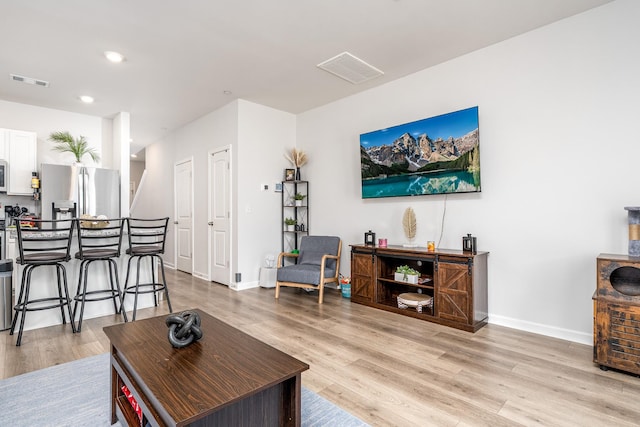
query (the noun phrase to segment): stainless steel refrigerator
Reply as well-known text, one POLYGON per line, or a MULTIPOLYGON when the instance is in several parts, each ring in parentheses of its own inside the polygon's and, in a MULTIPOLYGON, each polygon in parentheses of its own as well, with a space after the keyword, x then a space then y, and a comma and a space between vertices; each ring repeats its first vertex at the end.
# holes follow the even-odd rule
POLYGON ((41 164, 41 219, 63 219, 74 216, 79 217, 84 214, 95 216, 104 215, 108 218, 120 218, 120 178, 118 170, 91 167, 48 164, 41 164))

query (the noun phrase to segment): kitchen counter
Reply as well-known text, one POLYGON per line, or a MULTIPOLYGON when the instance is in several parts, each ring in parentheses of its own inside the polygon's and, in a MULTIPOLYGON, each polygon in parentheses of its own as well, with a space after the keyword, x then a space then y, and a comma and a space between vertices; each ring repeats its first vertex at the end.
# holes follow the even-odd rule
MULTIPOLYGON (((32 271, 31 282, 30 299, 56 295, 55 272, 54 267, 38 267, 32 271)), ((29 312, 26 316, 24 330, 29 330, 61 324, 61 315, 59 309, 46 310, 29 312)), ((71 249, 72 260, 64 264, 66 271, 69 291, 73 309, 73 298, 76 294, 78 283, 79 270, 81 262, 73 257, 78 250, 77 237, 74 237, 71 249)), ((107 263, 102 262, 95 262, 89 267, 88 280, 88 290, 109 288, 107 263)), ((86 302, 84 311, 83 319, 87 319, 114 314, 113 300, 86 302)), ((16 231, 7 229, 7 258, 15 259, 18 254, 16 231)), ((19 265, 14 262, 13 280, 14 296, 14 305, 19 292, 23 266, 19 265)), ((126 270, 129 255, 122 255, 117 261, 121 289, 124 288, 126 270)), ((138 309, 154 306, 153 294, 138 294, 138 309)), ((148 265, 148 261, 145 261, 141 267, 141 283, 152 281, 148 265)), ((134 295, 130 294, 125 297, 125 309, 129 312, 133 310, 134 295)), ((135 280, 135 260, 131 265, 130 282, 135 280)), ((127 247, 126 237, 123 237, 123 244, 122 253, 124 254, 127 247)), ((95 233, 107 233, 106 230, 95 229, 95 233)), ((161 300, 164 294, 158 294, 161 300)))

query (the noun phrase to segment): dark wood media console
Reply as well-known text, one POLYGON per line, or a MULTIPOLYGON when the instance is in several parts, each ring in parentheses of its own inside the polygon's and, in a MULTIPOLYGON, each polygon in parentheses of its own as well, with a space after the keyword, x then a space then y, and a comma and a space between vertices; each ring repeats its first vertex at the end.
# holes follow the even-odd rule
POLYGON ((488 252, 475 253, 440 249, 431 252, 424 248, 408 248, 400 246, 383 247, 364 245, 351 245, 351 301, 358 303, 472 332, 476 331, 487 323, 488 311, 487 278, 487 264, 488 252), (422 313, 413 308, 398 308, 398 296, 404 293, 419 294, 425 295, 425 299, 432 298, 430 306, 422 307, 422 313), (394 273, 397 267, 406 264, 421 273, 417 284, 395 280, 394 273))

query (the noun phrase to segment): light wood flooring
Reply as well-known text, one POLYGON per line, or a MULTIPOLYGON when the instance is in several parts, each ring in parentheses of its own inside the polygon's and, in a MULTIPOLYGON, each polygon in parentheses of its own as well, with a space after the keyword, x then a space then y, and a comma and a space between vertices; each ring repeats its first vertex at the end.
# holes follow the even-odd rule
MULTIPOLYGON (((274 300, 274 290, 260 288, 237 292, 218 284, 206 282, 183 273, 167 270, 174 311, 198 307, 255 337, 309 364, 311 368, 302 375, 302 384, 372 425, 389 426, 502 426, 525 425, 563 426, 640 425, 640 378, 615 371, 602 371, 592 363, 592 347, 489 324, 474 334, 351 303, 334 290, 326 292, 324 305, 317 305, 317 294, 290 288, 282 289, 280 301, 274 300)), ((15 336, 9 336, 8 331, 0 333, 0 377, 4 378, 108 351, 109 345, 101 327, 121 321, 118 315, 84 321, 82 333, 72 334, 69 325, 24 332, 22 347, 15 347, 15 336)), ((138 318, 168 314, 164 302, 160 307, 138 311, 138 318)))

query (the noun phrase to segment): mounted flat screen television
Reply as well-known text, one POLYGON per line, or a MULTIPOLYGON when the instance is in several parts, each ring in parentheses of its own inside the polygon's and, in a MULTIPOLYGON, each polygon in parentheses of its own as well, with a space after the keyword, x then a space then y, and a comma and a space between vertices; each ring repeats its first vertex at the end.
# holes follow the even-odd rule
POLYGON ((480 192, 480 171, 478 106, 359 135, 360 136, 362 199, 388 197, 480 192))

